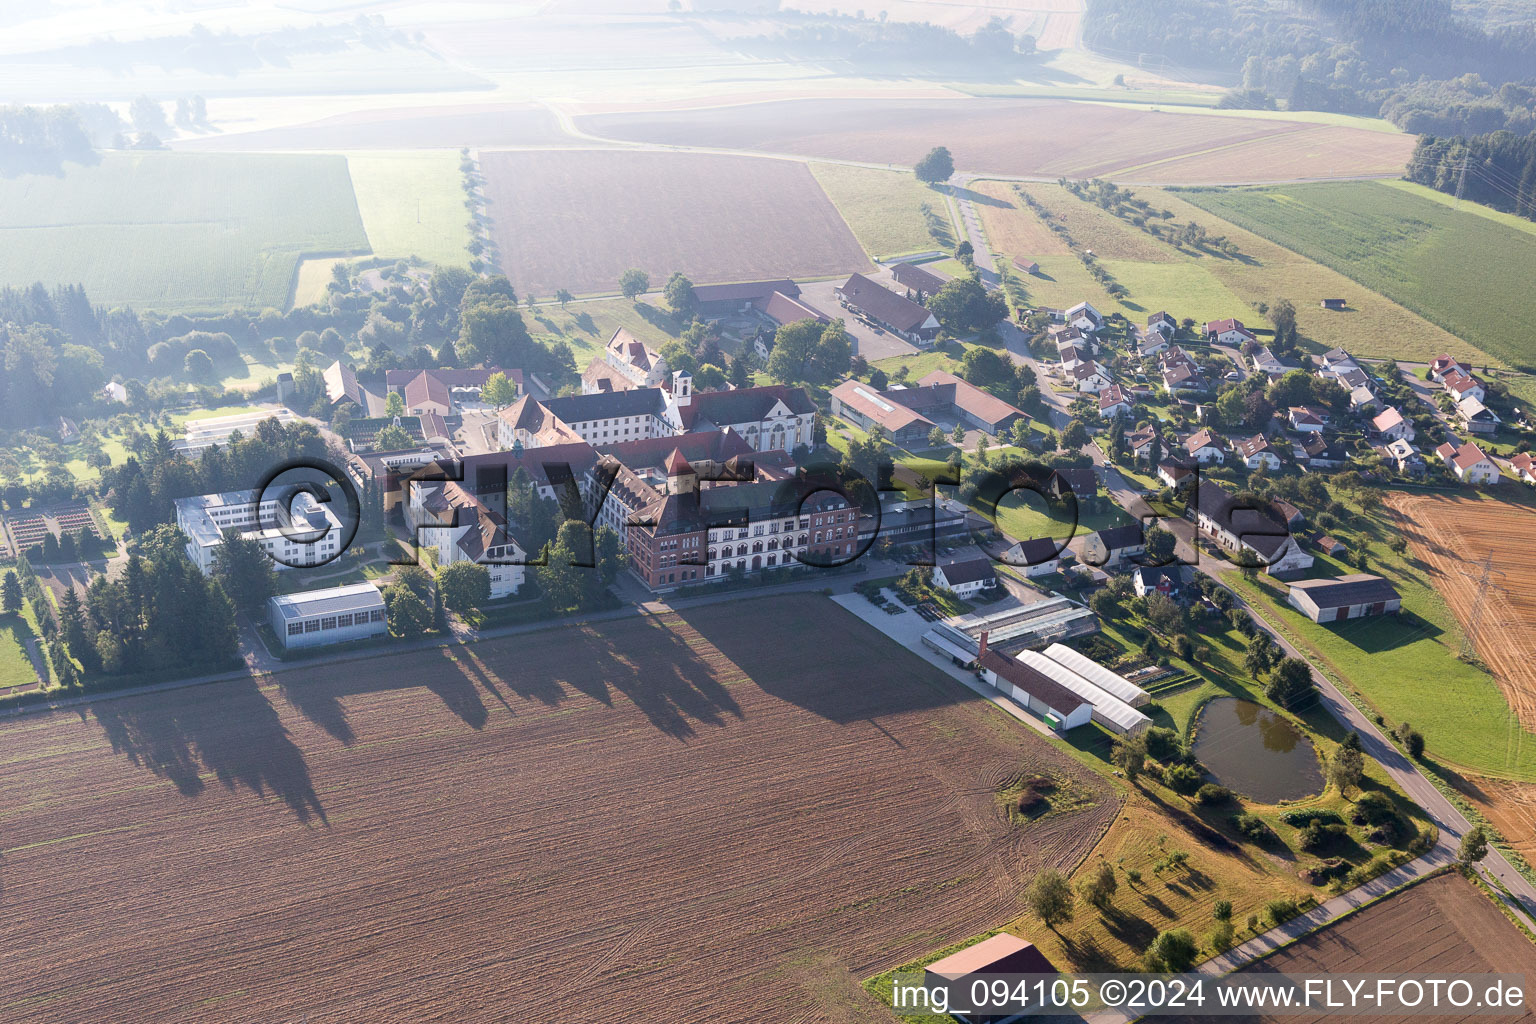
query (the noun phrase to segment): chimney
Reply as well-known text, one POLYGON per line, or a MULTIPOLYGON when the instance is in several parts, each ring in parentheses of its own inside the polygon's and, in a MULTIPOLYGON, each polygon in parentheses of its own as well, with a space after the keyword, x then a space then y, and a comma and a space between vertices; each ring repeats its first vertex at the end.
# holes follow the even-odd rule
POLYGON ((985 656, 988 650, 988 643, 989 631, 984 630, 980 633, 979 640, 979 648, 977 658, 978 662, 985 656))

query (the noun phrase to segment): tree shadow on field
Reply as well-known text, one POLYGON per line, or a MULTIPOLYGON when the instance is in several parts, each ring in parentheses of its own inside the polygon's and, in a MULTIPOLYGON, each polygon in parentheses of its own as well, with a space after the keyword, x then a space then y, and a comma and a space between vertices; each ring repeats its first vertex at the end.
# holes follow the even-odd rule
POLYGON ((312 784, 307 761, 252 678, 199 688, 102 702, 91 710, 116 752, 173 784, 184 796, 195 797, 204 792, 208 772, 231 792, 243 787, 264 798, 270 795, 281 799, 302 823, 314 816, 324 823, 326 815, 312 784))
POLYGON ((428 652, 413 657, 432 658, 424 664, 377 658, 319 669, 314 673, 287 673, 279 677, 284 700, 342 744, 351 745, 356 738, 341 699, 359 694, 423 688, 434 694, 465 724, 476 730, 482 729, 488 721, 488 711, 464 662, 462 649, 450 648, 428 652), (397 665, 406 667, 401 671, 395 671, 397 665))
MULTIPOLYGON (((520 698, 555 707, 570 699, 572 690, 611 708, 621 696, 644 714, 652 726, 673 739, 686 740, 696 735, 698 724, 720 726, 730 717, 740 719, 743 712, 726 687, 716 679, 716 670, 674 630, 649 617, 642 633, 617 644, 605 635, 603 624, 580 626, 558 632, 565 640, 555 648, 525 657, 504 668, 496 679, 520 698)), ((482 671, 490 676, 503 661, 496 646, 481 646, 476 652, 482 671)), ((527 646, 526 638, 508 642, 527 646)))

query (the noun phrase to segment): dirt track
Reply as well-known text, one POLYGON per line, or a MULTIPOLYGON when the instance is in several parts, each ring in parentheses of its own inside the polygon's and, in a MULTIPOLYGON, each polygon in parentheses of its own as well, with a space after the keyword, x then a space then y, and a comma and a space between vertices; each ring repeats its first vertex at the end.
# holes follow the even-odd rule
POLYGON ((668 1021, 794 1021, 878 1019, 857 979, 1016 916, 1028 877, 1043 864, 1073 865, 1091 846, 1117 806, 1104 784, 886 638, 818 596, 726 604, 661 621, 642 620, 495 642, 283 676, 282 687, 228 684, 97 704, 89 715, 60 713, 0 725, 0 977, 0 1021, 375 1021, 579 1020, 668 1021), (1019 772, 1069 774, 1099 798, 1093 807, 1020 827, 1007 824, 994 793, 1019 772))

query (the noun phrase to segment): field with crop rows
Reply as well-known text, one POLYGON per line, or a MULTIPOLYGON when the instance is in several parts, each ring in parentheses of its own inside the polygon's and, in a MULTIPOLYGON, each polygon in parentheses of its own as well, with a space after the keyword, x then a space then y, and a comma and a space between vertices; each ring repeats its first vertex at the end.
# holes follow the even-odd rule
MULTIPOLYGON (((1471 883, 1453 872, 1424 881, 1386 898, 1271 955, 1243 972, 1247 975, 1372 973, 1405 976, 1444 976, 1456 973, 1520 973, 1529 976, 1536 967, 1536 946, 1471 883)), ((1230 1022, 1290 1024, 1321 1024, 1338 1018, 1327 1011, 1313 1015, 1273 1015, 1214 1018, 1230 1022)), ((1382 1020, 1403 1018, 1372 1017, 1359 1019, 1382 1020)))
POLYGON ((1536 236, 1467 211, 1458 211, 1405 190, 1367 181, 1248 189, 1190 191, 1179 193, 1190 202, 1335 270, 1428 319, 1502 362, 1516 366, 1536 366, 1536 294, 1529 285, 1532 267, 1536 267, 1536 236))
POLYGON ((1046 864, 1072 869, 1097 839, 1119 806, 1107 783, 926 663, 819 596, 801 594, 289 672, 269 686, 243 681, 94 703, 88 712, 31 716, 0 723, 7 770, 0 778, 4 838, 0 938, 7 974, 0 1014, 8 1022, 99 1019, 177 1021, 506 1020, 578 1020, 593 1007, 622 1007, 626 1018, 738 1021, 847 1019, 872 1009, 857 980, 995 926, 1020 913, 1027 881, 1046 864), (998 794, 1017 779, 1048 773, 1083 799, 1031 823, 1009 820, 998 794))
POLYGON ((30 175, 0 180, 0 285, 82 283, 94 303, 173 311, 285 307, 302 254, 366 253, 368 244, 343 156, 113 153, 91 166, 70 165, 61 177, 30 175))
POLYGON ((618 277, 630 266, 647 271, 653 288, 660 288, 672 271, 682 271, 696 284, 769 278, 835 276, 868 267, 868 258, 805 164, 747 157, 652 152, 595 150, 488 152, 481 156, 493 233, 505 271, 520 295, 549 296, 563 287, 577 294, 617 290, 618 277))

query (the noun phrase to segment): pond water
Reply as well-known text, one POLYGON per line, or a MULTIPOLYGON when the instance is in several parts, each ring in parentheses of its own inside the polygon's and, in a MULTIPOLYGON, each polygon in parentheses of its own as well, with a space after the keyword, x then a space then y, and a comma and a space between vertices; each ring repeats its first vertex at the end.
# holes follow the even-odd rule
POLYGON ((1286 719, 1254 702, 1224 696, 1207 702, 1199 713, 1192 750, 1214 780, 1240 794, 1265 803, 1305 798, 1323 790, 1322 774, 1311 741, 1286 719))

